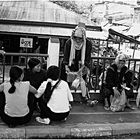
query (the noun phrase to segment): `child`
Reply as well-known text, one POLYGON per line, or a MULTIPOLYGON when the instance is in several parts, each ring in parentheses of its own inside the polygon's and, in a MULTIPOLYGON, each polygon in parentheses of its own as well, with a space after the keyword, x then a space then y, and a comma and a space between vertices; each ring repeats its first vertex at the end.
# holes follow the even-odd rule
POLYGON ((60 69, 56 66, 50 66, 47 71, 48 80, 43 82, 39 88, 38 91, 38 95, 35 97, 41 97, 42 100, 39 101, 39 105, 41 112, 40 117, 37 117, 36 120, 41 123, 48 124, 50 124, 50 121, 57 121, 66 120, 66 119, 70 112, 70 102, 74 101, 73 100, 73 97, 71 93, 70 89, 67 82, 64 81, 59 79, 59 77, 60 69))
POLYGON ((17 125, 25 124, 31 120, 31 117, 33 113, 32 109, 32 105, 30 101, 30 95, 27 94, 30 92, 36 94, 37 92, 37 90, 33 87, 31 86, 29 82, 22 82, 23 77, 24 75, 23 71, 20 67, 16 66, 12 66, 9 73, 10 77, 10 81, 2 83, 0 86, 0 90, 1 94, 4 93, 5 97, 5 104, 3 109, 1 105, 1 119, 10 127, 14 127, 17 125))

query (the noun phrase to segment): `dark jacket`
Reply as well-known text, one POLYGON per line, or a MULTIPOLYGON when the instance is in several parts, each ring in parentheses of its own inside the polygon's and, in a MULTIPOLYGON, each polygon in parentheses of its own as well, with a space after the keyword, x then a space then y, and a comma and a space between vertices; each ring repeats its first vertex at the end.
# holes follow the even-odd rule
POLYGON ((30 84, 37 89, 38 89, 42 82, 45 81, 46 81, 47 77, 47 74, 45 70, 41 69, 40 72, 34 72, 36 73, 33 72, 29 69, 24 69, 24 76, 23 81, 30 81, 30 84))
MULTIPOLYGON (((90 67, 91 54, 92 44, 90 40, 86 39, 86 45, 85 60, 85 66, 90 67)), ((66 42, 64 50, 64 62, 63 60, 64 65, 68 65, 69 64, 69 60, 71 47, 71 39, 68 39, 66 42)), ((78 71, 79 67, 78 65, 78 61, 82 60, 81 59, 81 50, 79 51, 76 50, 75 55, 76 55, 75 59, 76 58, 74 61, 74 64, 70 67, 71 71, 78 71)))
POLYGON ((118 71, 118 69, 116 64, 113 64, 108 68, 106 78, 106 86, 109 88, 117 87, 118 89, 122 89, 121 86, 121 84, 126 83, 126 85, 130 85, 131 81, 132 81, 132 77, 131 73, 127 73, 128 68, 126 66, 122 67, 120 72, 118 73, 117 69, 118 71))

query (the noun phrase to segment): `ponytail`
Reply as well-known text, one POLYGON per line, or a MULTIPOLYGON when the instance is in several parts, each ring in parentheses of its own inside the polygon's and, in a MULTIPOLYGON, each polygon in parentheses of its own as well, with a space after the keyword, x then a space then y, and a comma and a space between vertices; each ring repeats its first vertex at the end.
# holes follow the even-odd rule
POLYGON ((14 93, 16 89, 15 84, 15 82, 21 80, 18 78, 20 78, 23 72, 23 70, 18 66, 12 66, 9 73, 10 77, 10 81, 11 87, 8 91, 11 95, 12 94, 14 93))
POLYGON ((49 103, 48 102, 50 99, 52 94, 51 87, 51 82, 48 82, 46 86, 46 88, 43 95, 43 99, 45 103, 49 103))
POLYGON ((43 99, 45 103, 48 103, 52 95, 53 91, 58 85, 60 82, 60 81, 59 79, 53 87, 51 86, 51 82, 48 82, 46 86, 46 88, 43 95, 43 99), (52 87, 52 88, 51 89, 51 87, 52 87))
POLYGON ((11 87, 8 92, 11 94, 13 94, 15 92, 16 88, 14 84, 15 82, 11 77, 10 79, 11 87))

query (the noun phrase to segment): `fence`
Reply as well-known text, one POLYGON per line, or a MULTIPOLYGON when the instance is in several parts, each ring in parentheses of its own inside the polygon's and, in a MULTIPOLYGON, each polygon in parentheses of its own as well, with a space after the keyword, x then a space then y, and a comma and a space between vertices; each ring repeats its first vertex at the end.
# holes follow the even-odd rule
MULTIPOLYGON (((9 66, 15 65, 19 65, 25 67, 27 67, 27 64, 28 58, 32 57, 36 57, 40 59, 43 64, 44 62, 44 57, 45 59, 45 64, 47 61, 48 55, 46 54, 42 54, 24 53, 5 53, 4 55, 0 57, 1 63, 0 67, 1 75, 1 83, 2 81, 3 83, 7 76, 9 68, 9 66)), ((107 63, 110 64, 114 61, 115 58, 101 57, 91 57, 90 73, 88 82, 89 88, 90 89, 95 91, 99 90, 99 77, 101 73, 102 72, 104 71, 107 63)), ((135 72, 135 76, 133 76, 133 83, 136 79, 134 78, 138 78, 138 76, 140 73, 140 59, 129 59, 127 62, 126 66, 133 71, 134 74, 135 72)), ((60 55, 59 62, 60 62, 59 65, 60 66, 63 59, 63 55, 60 55)), ((136 87, 138 86, 136 82, 135 88, 136 87)), ((103 76, 104 78, 104 75, 103 76)))
MULTIPOLYGON (((95 91, 99 89, 99 77, 102 71, 103 73, 105 70, 106 64, 110 64, 114 62, 115 58, 99 57, 92 57, 91 59, 90 74, 89 83, 91 87, 91 89, 94 89, 95 91)), ((134 89, 136 89, 138 85, 138 76, 140 73, 140 59, 128 59, 130 60, 126 61, 126 65, 134 74, 132 80, 133 83, 135 83, 135 85, 134 89)), ((103 74, 103 78, 101 79, 104 79, 104 73, 103 74)), ((100 81, 103 82, 103 81, 104 80, 100 81)))
POLYGON ((4 55, 0 55, 0 81, 1 83, 5 81, 6 80, 8 76, 9 70, 10 67, 8 66, 17 65, 18 65, 22 67, 26 67, 27 69, 27 62, 30 57, 35 57, 39 58, 42 63, 40 64, 47 64, 47 62, 48 54, 41 54, 25 53, 5 53, 4 55))

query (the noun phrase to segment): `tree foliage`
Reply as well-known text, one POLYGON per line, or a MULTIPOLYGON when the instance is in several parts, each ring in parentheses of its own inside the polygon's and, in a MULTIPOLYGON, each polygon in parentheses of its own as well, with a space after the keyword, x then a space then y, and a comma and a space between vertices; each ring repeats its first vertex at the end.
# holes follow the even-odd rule
POLYGON ((65 8, 75 12, 79 14, 82 14, 82 12, 78 7, 78 6, 75 1, 58 1, 50 0, 50 2, 52 2, 61 6, 65 8))

